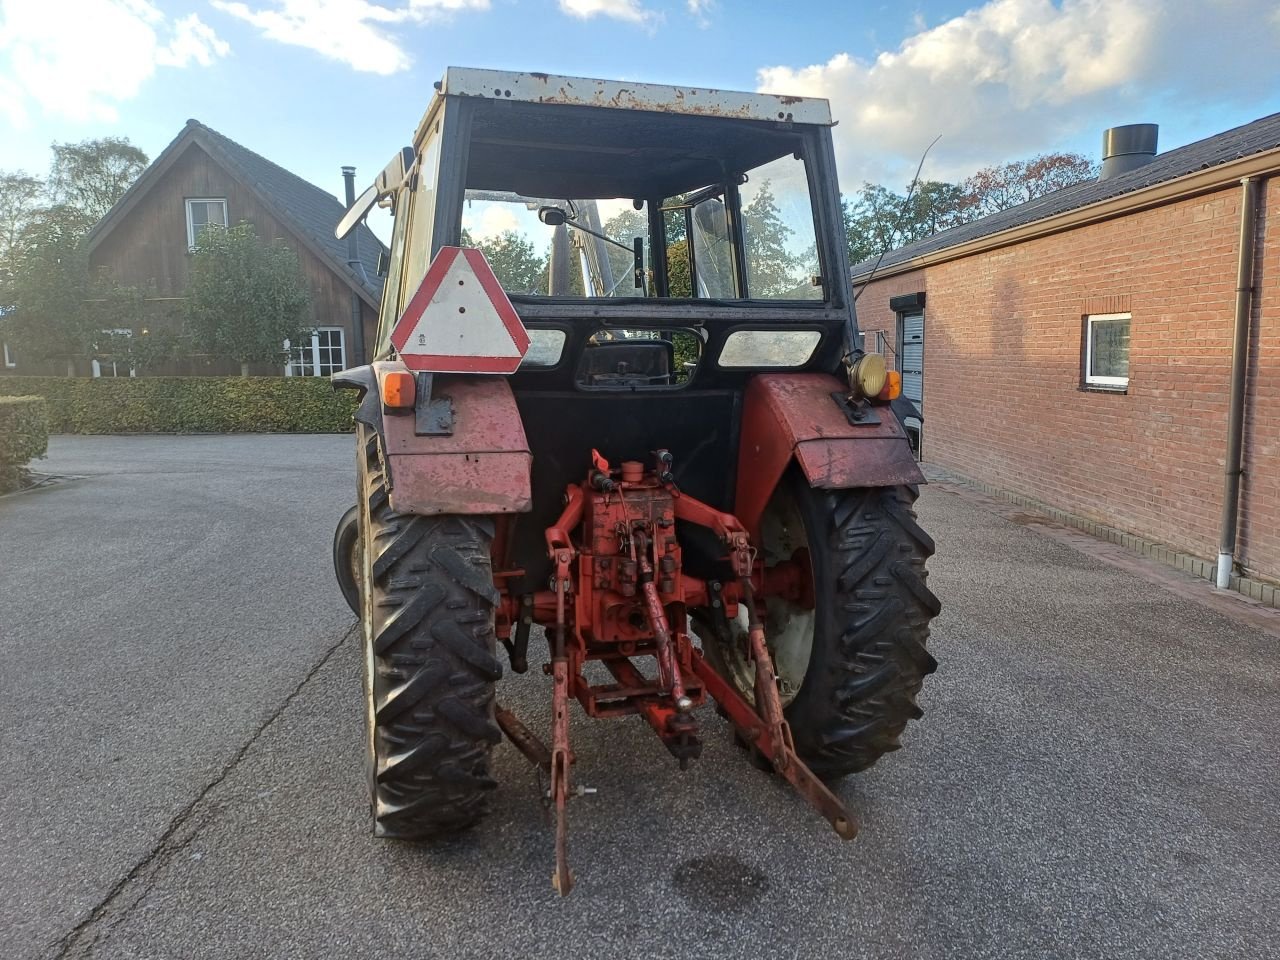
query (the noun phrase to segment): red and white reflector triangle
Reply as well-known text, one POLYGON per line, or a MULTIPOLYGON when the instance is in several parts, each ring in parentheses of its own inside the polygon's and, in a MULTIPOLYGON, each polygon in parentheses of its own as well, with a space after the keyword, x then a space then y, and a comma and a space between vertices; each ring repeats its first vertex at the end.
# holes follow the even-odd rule
POLYGON ((506 374, 515 372, 530 344, 527 331, 482 253, 478 249, 442 246, 392 332, 391 340, 404 364, 415 371, 506 374))

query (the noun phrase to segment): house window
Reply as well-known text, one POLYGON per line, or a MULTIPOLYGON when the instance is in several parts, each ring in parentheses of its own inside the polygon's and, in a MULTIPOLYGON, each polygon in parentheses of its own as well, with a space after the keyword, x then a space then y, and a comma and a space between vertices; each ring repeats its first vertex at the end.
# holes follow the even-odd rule
POLYGON ((110 329, 101 331, 102 338, 94 344, 94 349, 99 351, 99 355, 91 360, 91 374, 93 378, 114 377, 136 377, 136 370, 132 364, 129 354, 130 341, 133 335, 132 329, 110 329))
POLYGON ((214 226, 225 228, 227 224, 227 203, 226 199, 202 198, 186 200, 186 212, 188 243, 189 248, 194 248, 197 239, 202 232, 209 227, 214 226))
POLYGON ((17 365, 14 359, 14 355, 7 343, 2 343, 3 353, 3 360, 5 368, 15 368, 17 365))
POLYGON ((1107 389, 1126 389, 1129 381, 1129 363, 1131 314, 1092 314, 1085 317, 1084 332, 1084 382, 1086 387, 1097 387, 1107 389))
POLYGON ((325 327, 315 330, 307 342, 291 350, 291 358, 285 369, 286 376, 329 376, 345 368, 345 345, 343 328, 325 327))

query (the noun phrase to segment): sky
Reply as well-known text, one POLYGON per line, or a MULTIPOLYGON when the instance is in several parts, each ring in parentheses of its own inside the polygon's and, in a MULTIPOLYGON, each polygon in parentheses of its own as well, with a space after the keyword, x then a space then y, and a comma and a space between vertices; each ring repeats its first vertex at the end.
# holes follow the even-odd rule
POLYGON ((1273 0, 926 0, 898 3, 702 0, 0 0, 0 170, 48 171, 50 142, 125 135, 154 158, 192 117, 340 196, 342 164, 354 164, 362 185, 408 142, 446 65, 460 65, 828 97, 838 124, 834 133, 842 187, 848 194, 866 180, 904 189, 925 146, 940 136, 924 167, 926 178, 956 180, 983 166, 1061 149, 1098 157, 1103 128, 1131 122, 1158 122, 1162 151, 1280 110, 1280 4, 1273 0))

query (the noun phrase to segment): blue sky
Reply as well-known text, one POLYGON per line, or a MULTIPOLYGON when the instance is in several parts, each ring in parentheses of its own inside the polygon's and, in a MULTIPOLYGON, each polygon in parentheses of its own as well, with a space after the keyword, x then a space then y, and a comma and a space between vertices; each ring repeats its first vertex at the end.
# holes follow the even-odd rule
POLYGON ((991 0, 986 3, 753 3, 711 0, 0 0, 0 169, 47 170, 50 141, 124 134, 155 157, 192 116, 337 194, 342 163, 354 163, 363 183, 409 138, 445 65, 457 64, 825 96, 832 99, 843 187, 852 192, 864 179, 904 186, 924 145, 941 133, 925 175, 956 180, 979 166, 1062 148, 1097 156, 1102 128, 1120 123, 1158 122, 1163 150, 1280 110, 1280 5, 1260 0, 991 0))

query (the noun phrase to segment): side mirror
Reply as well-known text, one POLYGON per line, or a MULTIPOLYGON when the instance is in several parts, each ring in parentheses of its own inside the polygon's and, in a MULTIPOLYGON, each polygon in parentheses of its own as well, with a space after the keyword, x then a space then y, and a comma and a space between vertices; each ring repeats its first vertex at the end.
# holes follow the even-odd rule
POLYGON ((567 213, 562 208, 551 206, 541 206, 538 211, 538 218, 544 224, 553 227, 558 227, 565 224, 568 219, 567 213))
POLYGON ((399 189, 415 162, 416 156, 413 147, 403 147, 392 159, 378 176, 373 184, 360 195, 342 218, 335 229, 335 237, 340 240, 346 238, 365 217, 379 199, 393 193, 399 189))
POLYGON ((335 237, 340 240, 346 238, 366 216, 378 199, 378 191, 376 186, 370 186, 359 196, 340 221, 335 229, 335 237))

